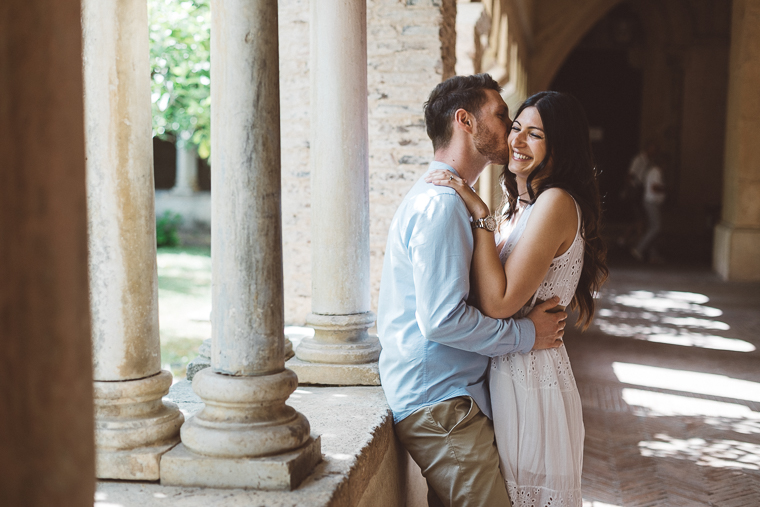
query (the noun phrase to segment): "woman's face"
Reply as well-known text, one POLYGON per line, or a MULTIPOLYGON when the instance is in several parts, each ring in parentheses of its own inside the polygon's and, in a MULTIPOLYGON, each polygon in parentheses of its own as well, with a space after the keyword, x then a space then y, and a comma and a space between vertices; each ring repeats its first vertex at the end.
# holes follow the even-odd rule
POLYGON ((543 124, 538 110, 534 107, 528 107, 522 111, 513 123, 508 137, 509 151, 510 156, 508 166, 509 171, 516 175, 518 179, 525 180, 536 167, 543 161, 547 154, 545 134, 543 128, 543 124))

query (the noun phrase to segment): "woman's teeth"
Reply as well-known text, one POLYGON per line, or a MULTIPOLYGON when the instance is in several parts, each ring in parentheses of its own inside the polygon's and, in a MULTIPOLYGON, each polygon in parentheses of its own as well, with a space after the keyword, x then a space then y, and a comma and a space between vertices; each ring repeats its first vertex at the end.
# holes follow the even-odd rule
POLYGON ((528 160, 531 158, 529 157, 516 152, 513 152, 513 158, 515 158, 517 160, 528 160))

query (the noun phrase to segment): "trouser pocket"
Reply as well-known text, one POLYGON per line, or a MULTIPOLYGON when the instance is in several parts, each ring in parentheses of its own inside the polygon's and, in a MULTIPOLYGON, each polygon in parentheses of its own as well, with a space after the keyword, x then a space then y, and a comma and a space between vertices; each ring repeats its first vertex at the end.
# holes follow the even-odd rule
POLYGON ((438 404, 427 407, 429 414, 432 419, 445 433, 449 434, 454 431, 458 427, 466 424, 479 410, 474 400, 470 397, 457 397, 438 404))

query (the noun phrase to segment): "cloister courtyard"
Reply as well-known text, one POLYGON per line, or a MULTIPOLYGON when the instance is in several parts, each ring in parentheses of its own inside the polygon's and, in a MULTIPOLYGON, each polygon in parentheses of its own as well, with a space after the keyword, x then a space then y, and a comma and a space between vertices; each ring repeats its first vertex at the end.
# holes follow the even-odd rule
MULTIPOLYGON (((186 22, 200 46, 183 45, 177 67, 197 53, 207 58, 182 74, 206 87, 193 112, 210 127, 194 133, 168 121, 158 129, 153 112, 170 99, 153 88, 182 73, 150 54, 157 39, 146 0, 6 0, 0 3, 0 335, 0 505, 19 506, 288 505, 353 507, 425 505, 426 482, 396 438, 378 372, 379 343, 374 326, 387 231, 398 204, 432 159, 421 108, 433 87, 450 76, 486 72, 497 80, 511 112, 531 94, 548 89, 574 94, 586 109, 604 207, 612 275, 599 296, 600 311, 588 333, 567 332, 567 345, 583 401, 586 432, 583 495, 586 506, 760 506, 760 94, 760 0, 319 0, 220 0, 159 3, 200 10, 186 22), (660 245, 665 264, 636 263, 618 242, 628 209, 621 197, 631 159, 653 141, 658 145, 667 194, 660 245), (180 209, 189 223, 211 234, 195 246, 157 250, 157 216, 180 209)), ((476 188, 493 212, 500 201, 499 166, 487 167, 476 188)), ((162 36, 176 43, 171 15, 162 36)))
MULTIPOLYGON (((600 311, 588 332, 568 331, 566 343, 583 402, 586 436, 584 457, 583 494, 585 507, 701 506, 740 507, 760 504, 760 351, 760 283, 724 283, 702 262, 656 266, 640 265, 621 256, 614 260, 610 278, 599 299, 600 311)), ((291 397, 291 403, 308 416, 316 431, 324 434, 325 461, 293 498, 285 494, 172 487, 104 481, 97 486, 96 507, 173 505, 184 507, 218 505, 309 505, 309 497, 323 478, 341 474, 356 463, 343 458, 361 454, 356 451, 372 437, 350 423, 352 418, 366 416, 367 409, 383 397, 378 387, 346 388, 303 386, 291 397), (337 418, 348 431, 339 438, 329 437, 337 418), (328 417, 318 409, 322 402, 331 406, 333 415, 328 417)), ((208 251, 197 248, 159 249, 158 258, 162 356, 176 376, 170 396, 188 416, 202 406, 184 378, 184 365, 195 357, 199 345, 209 331, 210 275, 208 251)), ((304 329, 296 326, 285 329, 296 337, 304 329)), ((386 484, 378 487, 394 488, 398 485, 386 484)))

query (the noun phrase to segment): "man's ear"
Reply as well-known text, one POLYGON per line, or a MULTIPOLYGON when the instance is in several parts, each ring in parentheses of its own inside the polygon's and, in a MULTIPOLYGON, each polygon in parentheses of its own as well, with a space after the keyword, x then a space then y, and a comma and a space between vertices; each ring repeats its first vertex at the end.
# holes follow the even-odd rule
POLYGON ((462 129, 469 133, 472 133, 474 125, 474 117, 470 113, 465 110, 460 108, 455 113, 455 121, 458 126, 462 129))

